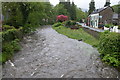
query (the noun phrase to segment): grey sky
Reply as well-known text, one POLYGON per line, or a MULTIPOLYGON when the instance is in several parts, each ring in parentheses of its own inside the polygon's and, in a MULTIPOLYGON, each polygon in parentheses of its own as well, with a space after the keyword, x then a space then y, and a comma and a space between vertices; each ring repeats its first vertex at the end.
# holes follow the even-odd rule
MULTIPOLYGON (((89 4, 91 0, 73 0, 75 4, 79 7, 85 9, 89 9, 89 4)), ((107 0, 94 0, 95 2, 95 4, 96 8, 100 8, 103 7, 106 1, 107 0)), ((118 3, 120 0, 110 0, 111 4, 111 5, 115 5, 118 4, 118 3)), ((59 0, 48 0, 52 3, 51 4, 55 5, 59 3, 59 0)), ((71 1, 72 1, 72 0, 71 0, 71 1)))

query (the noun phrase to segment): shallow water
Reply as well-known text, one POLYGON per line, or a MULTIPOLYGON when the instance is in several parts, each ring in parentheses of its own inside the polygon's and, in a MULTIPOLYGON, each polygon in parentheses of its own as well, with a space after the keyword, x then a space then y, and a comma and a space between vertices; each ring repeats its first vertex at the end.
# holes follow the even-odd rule
POLYGON ((99 57, 99 53, 98 53, 97 49, 93 48, 92 46, 81 41, 76 41, 78 40, 71 39, 63 35, 58 33, 49 26, 43 26, 44 28, 37 29, 37 30, 34 34, 24 37, 23 41, 21 42, 22 48, 18 53, 16 53, 13 59, 6 62, 3 66, 3 77, 6 78, 118 78, 119 75, 117 71, 113 68, 106 65, 102 63, 99 57))

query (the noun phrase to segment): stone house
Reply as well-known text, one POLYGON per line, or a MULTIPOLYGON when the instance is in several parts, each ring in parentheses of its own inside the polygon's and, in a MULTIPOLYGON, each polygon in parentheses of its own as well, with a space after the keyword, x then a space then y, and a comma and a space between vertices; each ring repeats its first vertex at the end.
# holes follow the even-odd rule
POLYGON ((112 7, 108 6, 106 7, 102 7, 104 8, 97 9, 90 14, 89 17, 89 21, 88 22, 90 27, 99 28, 104 26, 102 25, 108 24, 112 24, 113 16, 114 11, 112 7))

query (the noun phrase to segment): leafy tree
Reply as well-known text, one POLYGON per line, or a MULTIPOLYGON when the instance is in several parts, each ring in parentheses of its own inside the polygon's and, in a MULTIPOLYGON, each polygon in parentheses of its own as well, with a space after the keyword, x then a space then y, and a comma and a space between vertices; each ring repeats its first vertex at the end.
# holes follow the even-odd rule
POLYGON ((92 0, 89 5, 89 9, 88 13, 91 14, 95 9, 95 4, 94 0, 92 0))
POLYGON ((59 4, 55 6, 54 9, 55 13, 54 11, 55 15, 69 15, 69 12, 68 14, 67 9, 65 9, 63 4, 59 4))
POLYGON ((70 15, 72 20, 76 20, 76 7, 74 3, 75 2, 72 2, 71 11, 70 15))
POLYGON ((40 26, 38 25, 48 24, 50 21, 51 23, 51 21, 53 17, 53 8, 49 2, 38 2, 40 3, 36 2, 8 2, 10 3, 6 2, 5 3, 1 3, 3 4, 2 8, 3 12, 3 14, 5 17, 5 24, 12 25, 10 26, 15 26, 16 28, 20 26, 23 26, 23 29, 26 31, 24 32, 29 31, 30 31, 35 27, 40 26))
POLYGON ((119 3, 118 5, 115 5, 111 7, 113 8, 115 13, 119 13, 120 5, 119 3))
POLYGON ((5 20, 4 18, 5 22, 5 24, 11 25, 16 27, 17 28, 19 28, 17 27, 23 25, 22 24, 22 20, 23 20, 21 11, 19 9, 20 7, 17 2, 3 2, 2 5, 2 12, 5 17, 4 16, 5 20))
POLYGON ((76 8, 76 19, 77 21, 81 21, 82 19, 86 19, 87 15, 87 13, 83 12, 80 8, 76 8))

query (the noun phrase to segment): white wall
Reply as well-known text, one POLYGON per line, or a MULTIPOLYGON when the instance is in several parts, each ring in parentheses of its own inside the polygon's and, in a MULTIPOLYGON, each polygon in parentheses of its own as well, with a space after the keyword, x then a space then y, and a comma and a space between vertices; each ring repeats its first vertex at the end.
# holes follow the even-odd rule
POLYGON ((91 26, 95 28, 98 28, 99 18, 99 13, 94 14, 90 15, 91 17, 90 21, 92 21, 92 23, 90 23, 90 27, 91 26))

